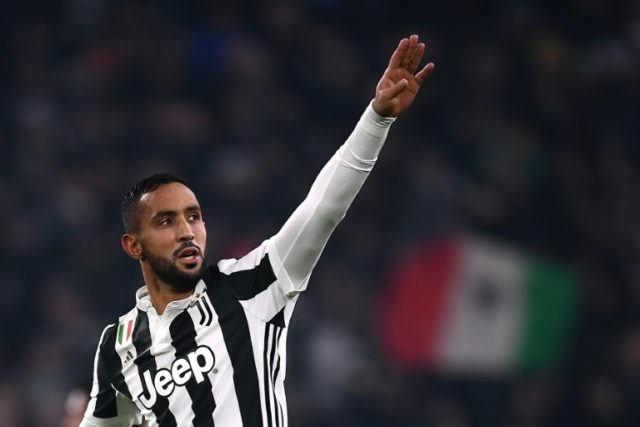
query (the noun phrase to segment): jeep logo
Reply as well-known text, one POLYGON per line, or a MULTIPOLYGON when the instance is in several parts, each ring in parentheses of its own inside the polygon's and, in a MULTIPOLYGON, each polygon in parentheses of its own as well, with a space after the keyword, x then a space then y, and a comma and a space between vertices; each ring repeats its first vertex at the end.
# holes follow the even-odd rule
POLYGON ((203 382, 205 378, 205 374, 213 369, 215 362, 215 357, 212 351, 206 346, 200 346, 195 350, 184 357, 176 359, 172 364, 170 370, 166 369, 161 369, 157 371, 154 378, 151 377, 151 372, 147 369, 143 374, 143 378, 146 385, 147 397, 144 392, 138 395, 138 399, 146 408, 151 409, 155 403, 158 395, 165 397, 170 395, 174 390, 176 386, 183 386, 193 377, 197 383, 203 382))

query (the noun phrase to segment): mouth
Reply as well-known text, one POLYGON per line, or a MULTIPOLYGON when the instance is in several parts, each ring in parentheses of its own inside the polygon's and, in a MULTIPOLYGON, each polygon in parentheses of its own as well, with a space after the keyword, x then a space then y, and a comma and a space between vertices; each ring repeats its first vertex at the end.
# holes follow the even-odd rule
POLYGON ((176 256, 178 262, 188 268, 192 268, 196 266, 201 258, 200 251, 196 246, 190 246, 179 251, 176 256))

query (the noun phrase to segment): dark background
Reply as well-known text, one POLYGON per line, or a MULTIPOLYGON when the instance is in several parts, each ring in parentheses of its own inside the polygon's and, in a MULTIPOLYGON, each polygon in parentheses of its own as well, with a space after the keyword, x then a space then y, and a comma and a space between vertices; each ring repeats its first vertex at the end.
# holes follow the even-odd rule
POLYGON ((133 306, 135 289, 142 284, 139 267, 120 250, 119 199, 132 183, 153 172, 168 171, 187 177, 204 207, 208 227, 210 260, 240 255, 274 233, 304 196, 321 166, 343 142, 374 93, 374 87, 399 39, 415 32, 427 43, 426 58, 437 65, 413 107, 395 123, 378 165, 345 220, 333 237, 295 311, 290 333, 287 389, 291 426, 640 426, 640 270, 638 266, 638 230, 640 223, 639 164, 640 2, 615 0, 507 1, 436 0, 429 2, 306 0, 216 2, 70 0, 3 4, 0 19, 0 311, 0 426, 58 426, 68 391, 81 384, 88 388, 96 343, 103 327, 133 306), (469 230, 568 265, 580 278, 582 301, 566 361, 555 369, 532 375, 493 379, 422 374, 402 369, 387 358, 379 334, 379 309, 392 267, 414 245, 463 230, 469 230))

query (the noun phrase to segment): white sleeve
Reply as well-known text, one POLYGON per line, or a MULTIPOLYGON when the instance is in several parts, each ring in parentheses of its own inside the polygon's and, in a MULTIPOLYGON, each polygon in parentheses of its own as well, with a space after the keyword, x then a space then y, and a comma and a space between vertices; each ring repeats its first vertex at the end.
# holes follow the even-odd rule
POLYGON ((390 125, 396 119, 383 117, 377 114, 370 104, 365 111, 350 136, 320 172, 304 201, 297 208, 278 233, 269 240, 267 250, 281 289, 287 297, 292 298, 306 288, 309 277, 332 232, 344 217, 348 209, 373 167, 386 138, 390 125))

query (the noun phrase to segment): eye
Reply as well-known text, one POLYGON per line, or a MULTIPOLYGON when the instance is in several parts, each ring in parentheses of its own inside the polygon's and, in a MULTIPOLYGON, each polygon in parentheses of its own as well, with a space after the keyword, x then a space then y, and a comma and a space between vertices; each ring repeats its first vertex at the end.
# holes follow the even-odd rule
POLYGON ((188 216, 189 221, 194 222, 198 221, 200 218, 200 214, 196 213, 193 213, 188 216))
POLYGON ((171 224, 172 222, 170 218, 164 218, 160 220, 159 220, 158 224, 162 226, 166 226, 171 224))

